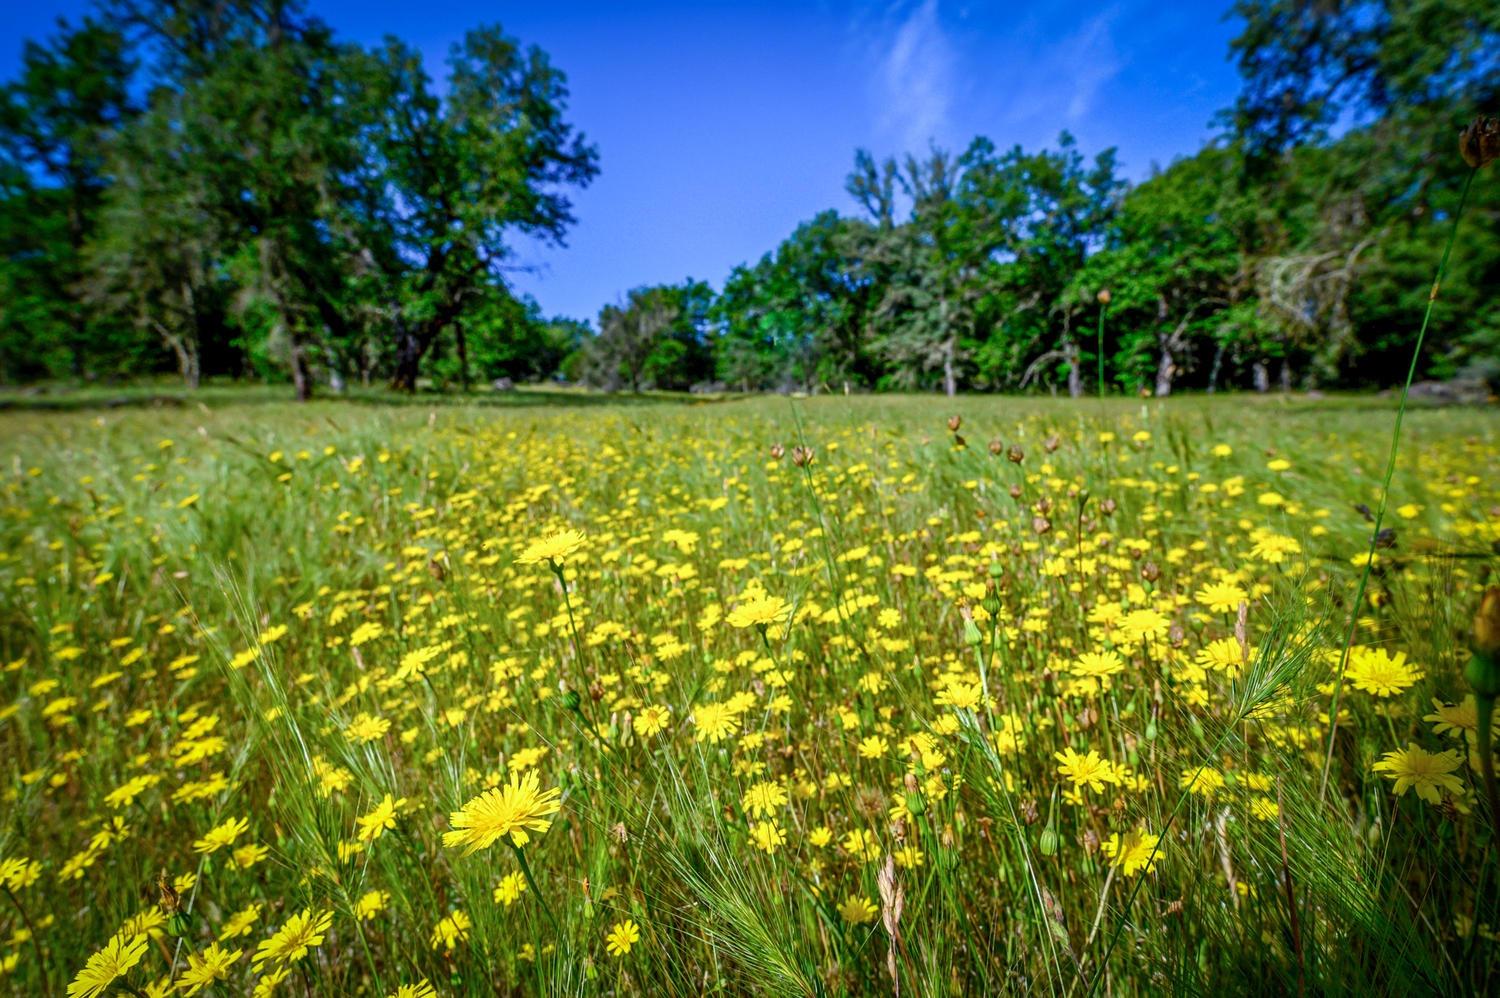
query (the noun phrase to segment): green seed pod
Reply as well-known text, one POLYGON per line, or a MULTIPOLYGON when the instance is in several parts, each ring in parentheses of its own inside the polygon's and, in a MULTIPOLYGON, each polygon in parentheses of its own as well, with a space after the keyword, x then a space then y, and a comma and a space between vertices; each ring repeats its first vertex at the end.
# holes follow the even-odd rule
POLYGON ((1053 856, 1058 852, 1060 845, 1060 835, 1050 823, 1042 832, 1040 838, 1039 850, 1045 856, 1053 856))
POLYGON ((1465 676, 1477 697, 1493 699, 1500 695, 1500 664, 1491 656, 1478 652, 1471 656, 1465 671, 1465 676))
POLYGON ((992 562, 989 566, 988 570, 989 576, 993 579, 998 580, 1004 575, 1004 568, 999 562, 992 562))
POLYGON ((978 646, 982 641, 982 635, 977 626, 971 618, 965 618, 963 632, 963 640, 966 645, 972 647, 978 646))
POLYGON ((1472 642, 1474 651, 1479 655, 1489 658, 1492 663, 1500 656, 1500 586, 1491 586, 1484 593, 1474 619, 1472 631, 1472 642))
POLYGON ((923 797, 920 793, 907 793, 905 799, 905 806, 907 811, 914 816, 921 816, 926 812, 925 801, 923 797))
POLYGON ((564 708, 570 711, 576 712, 580 710, 581 702, 581 696, 576 690, 570 689, 563 694, 562 701, 564 708))

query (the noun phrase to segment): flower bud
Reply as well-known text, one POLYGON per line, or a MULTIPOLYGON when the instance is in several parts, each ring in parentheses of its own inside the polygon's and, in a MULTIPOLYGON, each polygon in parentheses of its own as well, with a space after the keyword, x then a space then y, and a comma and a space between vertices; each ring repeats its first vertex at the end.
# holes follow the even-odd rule
POLYGON ((1112 297, 1111 292, 1107 289, 1101 289, 1096 296, 1098 302, 1102 305, 1108 305, 1110 302, 1112 297))
POLYGON ((1042 832, 1040 838, 1039 850, 1043 856, 1052 856, 1057 853, 1060 845, 1060 836, 1054 827, 1049 823, 1042 832))
POLYGON ((1480 653, 1476 653, 1471 656, 1465 671, 1465 676, 1478 698, 1493 700, 1500 696, 1500 663, 1493 658, 1480 653))
POLYGON ((1473 169, 1478 169, 1500 157, 1500 118, 1489 116, 1478 116, 1461 133, 1459 142, 1460 152, 1465 162, 1473 169))
POLYGON ((1476 653, 1492 658, 1500 658, 1500 586, 1490 586, 1483 595, 1473 622, 1473 647, 1476 653))
POLYGON ((950 431, 956 433, 960 428, 962 424, 962 417, 956 414, 949 417, 947 421, 947 425, 950 431))
POLYGON ((1011 462, 1019 464, 1024 460, 1024 452, 1019 445, 1011 445, 1007 452, 1007 457, 1011 462))

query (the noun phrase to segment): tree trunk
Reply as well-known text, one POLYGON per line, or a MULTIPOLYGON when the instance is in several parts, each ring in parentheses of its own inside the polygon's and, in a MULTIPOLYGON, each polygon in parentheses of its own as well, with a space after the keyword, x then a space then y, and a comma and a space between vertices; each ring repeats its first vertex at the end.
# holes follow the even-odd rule
POLYGON ((306 356, 306 345, 302 337, 294 337, 291 349, 291 369, 296 397, 299 402, 304 402, 311 399, 313 392, 313 383, 306 356))
POLYGON ((201 363, 199 354, 195 344, 184 350, 180 363, 180 372, 188 389, 196 391, 199 387, 201 380, 201 363))
POLYGON ((1291 392, 1292 376, 1291 365, 1289 359, 1283 357, 1279 375, 1280 389, 1283 393, 1287 393, 1291 392))
POLYGON ((1076 342, 1069 340, 1065 347, 1065 358, 1069 366, 1068 377, 1068 389, 1070 397, 1075 398, 1082 397, 1084 389, 1082 375, 1080 350, 1076 342))
POLYGON ((950 336, 945 342, 943 348, 943 383, 945 396, 954 397, 957 390, 955 360, 956 345, 955 338, 950 336))
POLYGON ((454 325, 456 345, 460 368, 460 383, 462 393, 466 395, 470 392, 470 378, 467 345, 463 321, 456 321, 454 325))
POLYGON ((391 380, 391 389, 414 393, 419 372, 421 358, 425 350, 418 333, 403 327, 398 333, 395 368, 391 380))
POLYGON ((1176 372, 1176 367, 1169 340, 1164 339, 1161 343, 1159 362, 1155 380, 1155 396, 1164 397, 1170 395, 1172 390, 1172 382, 1176 372))
POLYGON ((1209 394, 1215 393, 1217 389, 1217 384, 1221 370, 1223 358, 1225 350, 1223 344, 1219 343, 1216 348, 1214 358, 1211 369, 1207 390, 1209 394))
POLYGON ((160 322, 152 320, 151 323, 165 348, 171 351, 175 360, 179 375, 188 389, 198 389, 200 380, 201 365, 197 348, 198 338, 193 332, 183 335, 171 332, 169 328, 160 322))
POLYGON ((1263 360, 1257 360, 1252 366, 1252 377, 1255 390, 1260 393, 1265 393, 1269 391, 1270 385, 1269 368, 1263 360))

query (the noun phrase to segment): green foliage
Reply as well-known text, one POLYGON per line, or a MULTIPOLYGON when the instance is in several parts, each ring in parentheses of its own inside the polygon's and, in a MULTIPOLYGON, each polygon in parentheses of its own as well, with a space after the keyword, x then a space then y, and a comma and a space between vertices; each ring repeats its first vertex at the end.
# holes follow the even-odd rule
POLYGON ((707 380, 714 371, 707 321, 714 294, 707 284, 689 279, 680 284, 643 287, 632 290, 622 304, 606 306, 600 313, 598 335, 584 341, 574 368, 582 380, 613 390, 626 389, 635 392, 650 388, 682 391, 707 380))
POLYGON ((98 22, 87 19, 78 29, 62 24, 59 35, 47 44, 26 42, 20 76, 0 90, 0 379, 10 381, 128 367, 132 352, 115 325, 85 299, 86 244, 96 231, 107 181, 105 161, 111 137, 133 110, 127 88, 133 65, 121 33, 98 22))
MULTIPOLYGON (((437 94, 416 51, 394 40, 373 51, 342 42, 296 4, 254 0, 227 3, 122 0, 108 8, 108 23, 67 30, 48 47, 28 46, 23 77, 6 88, 0 110, 0 231, 0 286, 12 290, 0 315, 0 372, 8 381, 61 373, 64 359, 74 375, 96 374, 113 356, 110 339, 124 337, 137 370, 149 344, 163 349, 190 386, 204 373, 288 373, 304 399, 319 378, 335 384, 389 375, 397 388, 413 389, 432 347, 443 339, 463 354, 473 326, 486 369, 543 377, 556 369, 566 345, 537 351, 547 340, 532 309, 510 294, 502 274, 513 233, 559 243, 572 220, 567 190, 597 173, 597 152, 565 121, 566 81, 539 49, 524 47, 495 27, 476 29, 453 48, 444 92, 437 94), (146 61, 151 85, 139 109, 128 102, 136 60, 146 61)), ((467 381, 468 359, 456 361, 467 381)))
POLYGON ((736 388, 810 388, 817 383, 868 386, 878 377, 879 367, 863 331, 877 286, 862 269, 862 255, 877 231, 870 224, 826 211, 800 226, 782 245, 752 266, 740 266, 731 273, 712 310, 718 331, 715 347, 718 377, 736 388))
MULTIPOLYGON (((471 31, 450 51, 446 80, 432 80, 417 49, 394 38, 372 48, 348 43, 289 0, 110 0, 96 18, 24 47, 21 73, 0 91, 0 382, 176 373, 189 385, 218 374, 292 381, 304 399, 320 384, 457 385, 558 376, 612 389, 721 384, 743 390, 1150 390, 1390 385, 1429 290, 1427 274, 1464 176, 1453 133, 1476 112, 1500 110, 1500 12, 1475 0, 1363 0, 1317 5, 1288 0, 1240 0, 1233 8, 1244 27, 1230 46, 1244 82, 1219 137, 1130 188, 1119 178, 1113 149, 1087 159, 1065 132, 1051 150, 1000 149, 981 135, 963 149, 881 159, 860 150, 846 184, 856 212, 820 211, 757 261, 735 268, 717 294, 701 283, 638 289, 600 314, 597 337, 576 320, 549 320, 506 284, 516 235, 560 246, 573 220, 570 194, 598 175, 598 151, 569 123, 567 81, 543 53, 490 26, 471 31)), ((1500 191, 1480 177, 1418 373, 1430 377, 1500 378, 1500 320, 1488 305, 1500 271, 1500 245, 1488 236, 1500 211, 1500 191)))
MULTIPOLYGON (((1310 5, 1283 0, 1245 0, 1234 9, 1246 26, 1232 46, 1246 83, 1225 121, 1230 133, 1124 193, 1109 150, 1087 165, 1066 134, 1055 151, 999 153, 981 136, 959 157, 939 150, 900 161, 859 153, 846 188, 865 214, 856 224, 827 212, 802 227, 773 254, 730 275, 719 308, 718 364, 722 378, 744 386, 812 385, 824 338, 836 337, 870 360, 856 384, 925 389, 1054 387, 1063 380, 1075 396, 1098 363, 1093 343, 1101 290, 1111 292, 1104 375, 1117 388, 1166 394, 1181 386, 1198 388, 1390 384, 1428 291, 1430 268, 1463 175, 1452 137, 1473 112, 1496 109, 1500 18, 1490 4, 1381 2, 1310 5), (811 269, 799 251, 810 244, 828 246, 811 269), (818 244, 809 235, 836 231, 843 240, 818 244)), ((1461 237, 1454 273, 1422 362, 1425 375, 1496 377, 1494 311, 1484 306, 1500 265, 1500 250, 1486 234, 1496 216, 1494 184, 1476 184, 1474 230, 1461 237)))

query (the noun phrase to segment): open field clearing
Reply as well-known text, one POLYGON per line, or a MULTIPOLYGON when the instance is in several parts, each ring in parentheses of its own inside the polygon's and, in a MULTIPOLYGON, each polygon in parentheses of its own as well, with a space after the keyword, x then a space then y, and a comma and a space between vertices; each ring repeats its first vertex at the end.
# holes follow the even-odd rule
POLYGON ((1495 837, 1474 750, 1476 707, 1463 673, 1482 589, 1495 583, 1500 527, 1500 415, 1491 408, 1410 411, 1372 568, 1361 592, 1395 410, 1382 400, 1219 397, 1145 401, 882 398, 498 407, 268 403, 0 415, 0 884, 0 991, 90 995, 888 994, 1483 991, 1500 967, 1495 837))

